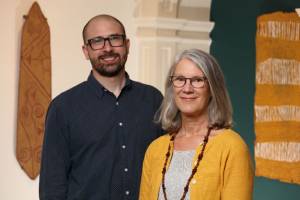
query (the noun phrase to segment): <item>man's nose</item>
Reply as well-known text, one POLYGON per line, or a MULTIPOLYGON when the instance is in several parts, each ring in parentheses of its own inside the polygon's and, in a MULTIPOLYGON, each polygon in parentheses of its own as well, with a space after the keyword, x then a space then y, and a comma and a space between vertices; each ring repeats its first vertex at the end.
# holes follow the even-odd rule
POLYGON ((110 40, 106 40, 105 39, 104 44, 103 50, 107 51, 111 51, 112 47, 109 41, 110 40))

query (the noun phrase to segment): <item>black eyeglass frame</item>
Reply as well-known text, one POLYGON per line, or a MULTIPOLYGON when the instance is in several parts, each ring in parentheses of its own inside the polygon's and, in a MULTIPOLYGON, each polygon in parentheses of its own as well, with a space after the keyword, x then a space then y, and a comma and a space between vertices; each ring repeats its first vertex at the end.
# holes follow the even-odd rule
POLYGON ((207 78, 204 76, 199 76, 188 78, 187 78, 183 76, 170 76, 169 79, 173 86, 177 88, 182 88, 186 85, 187 81, 188 80, 189 80, 192 87, 195 88, 203 88, 205 85, 206 80, 207 82, 207 78), (178 86, 177 84, 177 87, 174 83, 174 78, 180 78, 184 79, 184 82, 182 86, 178 86), (197 80, 198 79, 200 79, 203 83, 204 84, 199 87, 195 87, 193 84, 193 82, 197 80))
POLYGON ((104 48, 107 40, 109 44, 112 47, 119 47, 124 46, 126 38, 126 35, 124 34, 112 34, 114 35, 110 35, 107 37, 98 36, 87 40, 86 46, 87 45, 89 45, 90 46, 92 50, 99 50, 104 48), (103 46, 100 48, 93 48, 92 43, 93 40, 97 40, 95 39, 102 39, 103 41, 103 46), (112 41, 113 37, 119 37, 119 35, 122 39, 122 44, 120 45, 112 45, 111 39, 112 41))

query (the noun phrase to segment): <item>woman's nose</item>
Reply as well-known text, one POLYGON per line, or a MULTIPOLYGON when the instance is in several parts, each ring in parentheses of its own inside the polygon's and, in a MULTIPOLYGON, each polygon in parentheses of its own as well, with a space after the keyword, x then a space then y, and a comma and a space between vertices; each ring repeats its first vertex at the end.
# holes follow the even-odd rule
POLYGON ((186 92, 192 92, 194 88, 193 87, 191 83, 191 80, 190 79, 186 79, 186 82, 184 86, 183 87, 183 91, 186 92))

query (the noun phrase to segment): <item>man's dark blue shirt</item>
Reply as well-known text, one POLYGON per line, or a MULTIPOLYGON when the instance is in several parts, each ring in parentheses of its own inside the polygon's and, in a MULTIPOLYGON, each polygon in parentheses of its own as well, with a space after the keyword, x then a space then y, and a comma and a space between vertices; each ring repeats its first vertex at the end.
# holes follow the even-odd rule
POLYGON ((109 200, 138 199, 139 187, 143 160, 145 151, 150 142, 162 134, 161 128, 153 122, 153 118, 161 103, 162 97, 161 93, 154 87, 133 81, 127 76, 125 85, 118 97, 108 91, 90 74, 88 80, 57 96, 50 104, 46 119, 40 178, 40 200, 109 200))

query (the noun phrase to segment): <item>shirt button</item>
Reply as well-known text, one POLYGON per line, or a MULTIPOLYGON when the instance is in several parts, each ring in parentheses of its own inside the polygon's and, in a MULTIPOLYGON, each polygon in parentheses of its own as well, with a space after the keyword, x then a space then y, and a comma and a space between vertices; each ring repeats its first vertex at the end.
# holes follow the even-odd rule
POLYGON ((118 106, 119 104, 119 102, 116 102, 115 105, 118 106))
POLYGON ((195 184, 197 182, 196 179, 192 179, 192 184, 195 184))
POLYGON ((126 193, 124 194, 129 195, 130 193, 130 191, 128 190, 124 192, 126 193))
POLYGON ((123 123, 121 122, 119 122, 119 126, 123 126, 123 123))
POLYGON ((126 147, 126 145, 122 145, 122 149, 125 149, 126 147))
POLYGON ((128 168, 124 168, 124 171, 127 172, 128 172, 128 168))

